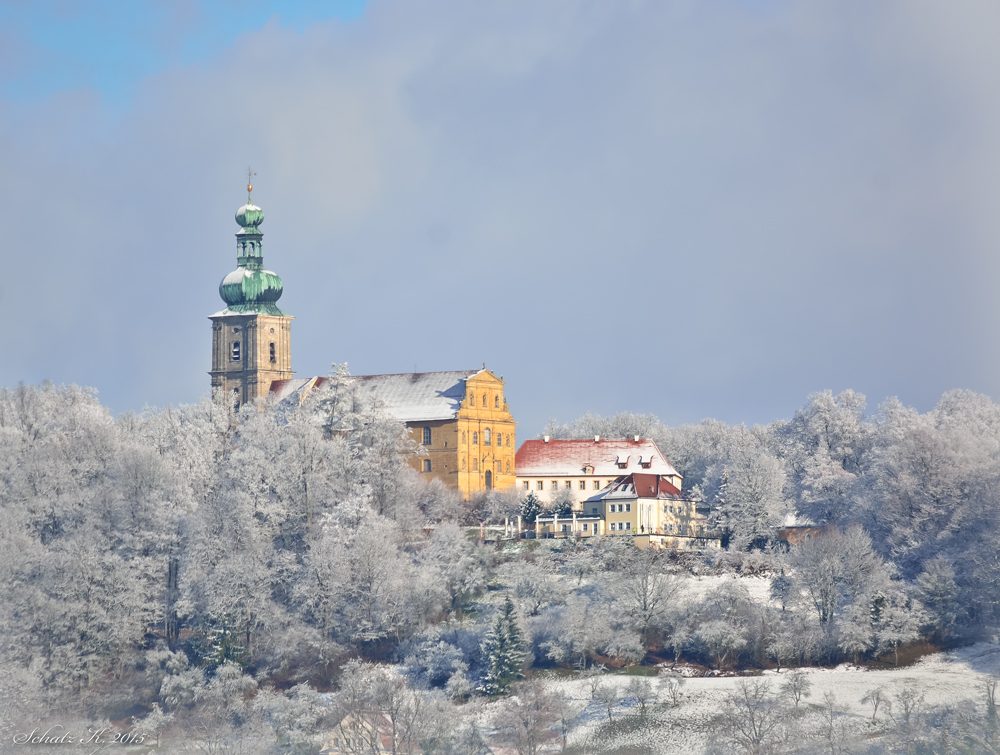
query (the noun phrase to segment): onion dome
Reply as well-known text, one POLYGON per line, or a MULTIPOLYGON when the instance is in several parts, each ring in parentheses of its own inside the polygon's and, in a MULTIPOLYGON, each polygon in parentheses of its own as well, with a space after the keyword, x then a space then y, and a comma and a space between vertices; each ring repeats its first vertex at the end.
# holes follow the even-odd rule
POLYGON ((242 228, 237 234, 237 269, 226 276, 220 284, 219 291, 221 297, 227 306, 223 313, 236 314, 251 314, 256 313, 287 316, 276 304, 283 291, 283 284, 279 275, 263 268, 262 241, 263 233, 258 229, 264 218, 263 210, 252 203, 252 185, 248 185, 248 202, 236 212, 236 221, 242 228))
POLYGON ((258 233, 257 229, 264 219, 264 214, 262 209, 254 205, 248 200, 248 203, 237 210, 235 218, 237 222, 246 233, 258 233))

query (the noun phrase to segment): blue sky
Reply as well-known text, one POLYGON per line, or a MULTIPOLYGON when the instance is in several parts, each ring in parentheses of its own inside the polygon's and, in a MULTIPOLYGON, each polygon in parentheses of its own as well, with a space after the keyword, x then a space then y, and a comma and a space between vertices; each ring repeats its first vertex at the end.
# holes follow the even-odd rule
POLYGON ((98 91, 110 107, 120 110, 128 107, 139 83, 148 76, 170 68, 206 61, 232 46, 239 35, 260 29, 270 22, 301 32, 313 23, 335 18, 349 20, 361 18, 366 0, 190 0, 89 0, 81 3, 70 0, 6 0, 0 3, 0 27, 9 52, 0 59, 0 73, 6 98, 16 101, 40 101, 58 92, 87 87, 98 91))
POLYGON ((285 280, 281 308, 293 314, 293 367, 301 377, 326 373, 335 361, 359 374, 490 368, 504 375, 522 438, 540 432, 549 416, 565 422, 585 413, 648 412, 671 424, 716 419, 753 424, 791 415, 813 391, 854 389, 868 396, 870 411, 890 395, 925 411, 947 390, 964 388, 1000 397, 1000 76, 1000 7, 986 0, 944 5, 934 0, 818 0, 809 3, 675 0, 504 0, 374 0, 364 3, 0 2, 0 265, 0 322, 5 322, 0 386, 47 380, 91 386, 114 412, 196 401, 208 391, 210 315, 222 308, 217 284, 235 265, 234 212, 243 203, 246 165, 256 169, 254 200, 265 209, 265 260, 285 280))

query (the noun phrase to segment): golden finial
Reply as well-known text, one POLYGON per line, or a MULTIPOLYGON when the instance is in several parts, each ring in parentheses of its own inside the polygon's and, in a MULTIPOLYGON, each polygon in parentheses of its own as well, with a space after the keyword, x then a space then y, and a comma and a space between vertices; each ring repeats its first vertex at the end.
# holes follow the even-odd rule
POLYGON ((247 186, 248 196, 248 204, 253 204, 250 200, 250 196, 252 192, 252 177, 256 175, 256 173, 252 171, 252 168, 248 166, 247 177, 248 175, 248 182, 247 186))

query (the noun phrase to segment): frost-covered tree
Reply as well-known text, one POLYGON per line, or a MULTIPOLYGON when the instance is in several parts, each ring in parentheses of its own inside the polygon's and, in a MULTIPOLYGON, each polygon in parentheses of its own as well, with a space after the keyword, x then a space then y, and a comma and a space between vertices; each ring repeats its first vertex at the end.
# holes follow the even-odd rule
POLYGON ((485 663, 485 674, 479 689, 488 696, 497 696, 506 693, 515 682, 523 676, 522 665, 525 659, 524 638, 518 623, 514 604, 508 595, 487 633, 482 646, 482 653, 485 663))

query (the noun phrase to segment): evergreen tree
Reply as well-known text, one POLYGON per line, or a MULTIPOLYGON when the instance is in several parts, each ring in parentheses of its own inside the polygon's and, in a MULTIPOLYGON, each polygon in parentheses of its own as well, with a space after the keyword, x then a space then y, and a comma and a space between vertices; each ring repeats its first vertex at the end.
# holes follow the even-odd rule
POLYGON ((533 492, 529 492, 528 496, 521 502, 521 516, 526 523, 534 523, 537 517, 541 513, 542 509, 541 504, 535 496, 533 492))
POLYGON ((487 670, 482 684, 478 689, 491 697, 503 694, 522 676, 521 669, 525 656, 523 634, 517 622, 514 606, 508 594, 504 605, 486 636, 481 649, 487 661, 487 670))

